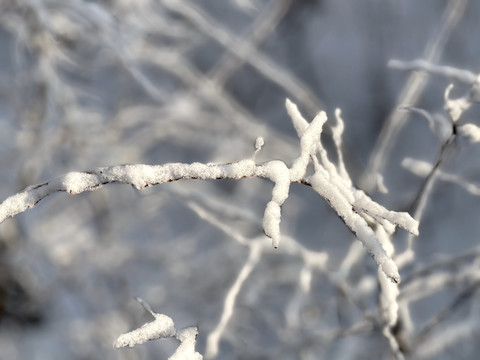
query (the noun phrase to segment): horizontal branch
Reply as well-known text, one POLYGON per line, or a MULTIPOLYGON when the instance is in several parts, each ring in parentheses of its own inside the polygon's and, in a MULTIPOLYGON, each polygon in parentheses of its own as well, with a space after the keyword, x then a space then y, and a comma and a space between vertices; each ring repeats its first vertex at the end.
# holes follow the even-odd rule
POLYGON ((249 177, 265 177, 265 172, 262 165, 256 165, 253 160, 243 160, 238 162, 226 164, 208 164, 194 163, 190 164, 178 163, 173 163, 162 165, 124 165, 99 168, 92 171, 80 172, 71 172, 43 183, 31 186, 19 193, 9 197, 0 204, 0 223, 9 217, 13 217, 31 208, 44 198, 56 192, 66 192, 73 195, 88 191, 94 191, 107 184, 114 183, 131 185, 138 189, 142 189, 151 186, 184 179, 199 179, 203 180, 226 179, 237 179, 249 177))
POLYGON ((417 71, 420 70, 434 75, 438 75, 469 85, 473 84, 477 78, 477 74, 467 70, 455 68, 453 67, 436 65, 427 61, 419 59, 411 61, 403 61, 394 59, 389 61, 388 66, 391 68, 399 70, 417 71))

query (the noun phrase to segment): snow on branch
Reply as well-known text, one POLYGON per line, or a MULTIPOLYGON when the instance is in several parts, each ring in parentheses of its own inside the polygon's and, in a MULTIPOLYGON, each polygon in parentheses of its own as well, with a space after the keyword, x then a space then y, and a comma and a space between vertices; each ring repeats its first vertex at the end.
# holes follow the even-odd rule
MULTIPOLYGON (((311 157, 314 165, 314 173, 308 180, 313 189, 327 201, 366 248, 388 278, 395 283, 399 283, 400 279, 397 267, 392 259, 387 254, 373 231, 369 226, 364 218, 372 218, 393 231, 392 227, 400 226, 414 235, 418 235, 418 223, 409 214, 390 211, 372 200, 362 191, 354 187, 350 178, 345 169, 341 156, 338 156, 339 164, 335 166, 328 158, 327 154, 319 138, 323 124, 326 120, 324 113, 320 113, 309 125, 301 115, 296 106, 287 99, 287 108, 298 134, 301 138, 302 154, 292 166, 292 180, 297 178, 300 167, 304 177, 306 153, 311 157), (316 138, 311 143, 310 138, 316 138)), ((337 153, 341 155, 341 135, 343 128, 343 122, 337 110, 337 125, 333 131, 337 153)))
POLYGON ((470 143, 476 143, 480 142, 480 127, 474 124, 470 123, 466 123, 458 127, 458 129, 457 129, 459 133, 460 134, 468 139, 470 143))
MULTIPOLYGON (((458 185, 471 194, 475 196, 480 196, 480 186, 476 184, 467 181, 457 174, 453 174, 445 172, 441 170, 437 170, 438 174, 438 179, 458 185)), ((432 171, 435 166, 427 162, 410 158, 405 158, 402 162, 402 166, 408 170, 415 175, 426 178, 432 171)))
POLYGON ((435 75, 440 75, 453 80, 469 85, 473 84, 477 80, 477 75, 470 71, 456 68, 448 66, 442 66, 436 65, 424 60, 420 59, 415 60, 411 61, 402 61, 393 59, 388 62, 388 67, 399 70, 410 70, 408 71, 416 70, 416 71, 420 70, 435 75))
MULTIPOLYGON (((29 187, 22 192, 6 199, 0 206, 0 223, 32 207, 45 197, 56 192, 66 192, 70 194, 79 194, 86 191, 93 191, 108 183, 130 184, 138 189, 179 180, 196 179, 206 180, 223 179, 237 179, 255 177, 270 179, 274 184, 271 201, 267 203, 263 220, 263 226, 266 236, 272 239, 272 243, 275 248, 279 246, 280 238, 281 207, 288 197, 291 182, 296 182, 311 186, 317 193, 325 199, 362 243, 389 279, 396 283, 400 280, 397 267, 391 258, 387 254, 373 231, 367 223, 366 219, 376 221, 392 231, 397 225, 414 235, 418 235, 418 222, 407 213, 390 211, 374 201, 354 186, 345 168, 341 148, 341 137, 344 126, 338 109, 336 113, 337 124, 333 129, 333 138, 337 153, 338 165, 333 164, 321 142, 320 138, 327 116, 325 112, 320 112, 310 123, 305 120, 294 103, 287 99, 286 107, 300 140, 300 154, 290 168, 282 161, 278 160, 269 161, 256 165, 254 158, 226 164, 180 163, 173 163, 162 165, 129 165, 105 167, 86 172, 73 172, 41 184, 29 187), (313 163, 314 173, 310 176, 306 175, 309 163, 313 163)), ((263 139, 259 138, 255 145, 255 154, 262 148, 263 139)))
POLYGON ((173 320, 166 315, 153 312, 149 304, 138 297, 137 300, 144 308, 148 312, 154 317, 154 320, 136 329, 124 334, 120 335, 114 343, 115 348, 131 347, 153 340, 164 338, 175 338, 181 343, 173 355, 169 357, 169 360, 199 360, 203 359, 202 355, 195 351, 196 339, 198 331, 197 327, 187 327, 177 332, 173 320))
POLYGON ((431 74, 443 76, 449 79, 472 86, 471 87, 467 94, 456 99, 450 99, 450 93, 454 85, 450 83, 445 92, 445 109, 452 119, 453 123, 457 122, 461 115, 474 103, 480 103, 480 75, 474 73, 469 71, 446 66, 441 66, 435 65, 423 60, 415 60, 410 62, 395 60, 391 60, 388 65, 392 68, 402 70, 420 70, 431 74))
POLYGON ((258 169, 253 160, 243 160, 238 162, 229 164, 208 164, 194 163, 190 164, 176 163, 161 165, 127 165, 107 167, 85 172, 72 172, 41 184, 28 187, 22 192, 6 199, 0 206, 0 223, 8 217, 12 217, 34 206, 47 196, 56 192, 66 192, 73 195, 88 191, 94 191, 109 183, 130 184, 139 190, 154 185, 185 179, 200 179, 204 180, 219 179, 235 179, 256 176, 258 169))

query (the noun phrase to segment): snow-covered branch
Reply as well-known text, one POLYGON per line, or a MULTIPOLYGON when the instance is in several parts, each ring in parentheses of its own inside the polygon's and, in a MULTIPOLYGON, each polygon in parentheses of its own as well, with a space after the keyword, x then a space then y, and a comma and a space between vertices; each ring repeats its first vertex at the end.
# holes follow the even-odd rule
POLYGON ((471 72, 467 70, 463 70, 447 66, 439 66, 423 60, 415 60, 410 62, 406 62, 397 60, 392 60, 388 63, 390 67, 401 70, 421 70, 431 74, 443 76, 449 79, 463 83, 471 86, 471 87, 467 94, 456 99, 450 99, 450 93, 454 85, 450 83, 445 92, 445 109, 454 123, 458 121, 463 112, 467 110, 473 103, 480 103, 480 75, 471 72))
POLYGON ((475 73, 467 70, 455 68, 454 67, 437 65, 427 61, 420 59, 415 60, 411 61, 402 61, 394 59, 389 61, 388 66, 393 69, 402 70, 407 70, 412 71, 414 70, 419 71, 419 70, 427 72, 434 75, 440 75, 459 82, 470 85, 474 83, 477 77, 475 73))
MULTIPOLYGON (((398 283, 400 279, 397 267, 391 258, 386 253, 373 231, 366 222, 365 217, 371 218, 387 227, 399 226, 414 235, 418 235, 418 224, 409 214, 390 211, 372 200, 362 191, 354 187, 343 163, 341 148, 341 136, 343 129, 343 122, 337 110, 337 126, 333 132, 339 160, 339 164, 335 165, 328 158, 327 153, 320 140, 323 126, 327 119, 325 112, 320 112, 310 123, 303 118, 296 105, 287 99, 286 107, 300 139, 301 153, 290 168, 281 160, 268 161, 262 164, 256 164, 253 158, 227 164, 173 163, 162 165, 125 165, 100 168, 86 172, 73 172, 41 184, 29 187, 22 192, 6 199, 0 206, 0 223, 34 206, 45 197, 56 192, 66 192, 70 194, 79 194, 86 191, 93 191, 109 183, 129 184, 138 189, 179 180, 196 179, 206 180, 221 179, 237 179, 253 177, 267 178, 274 182, 271 201, 266 205, 263 223, 264 232, 271 239, 274 247, 278 247, 280 240, 281 207, 288 197, 291 182, 307 183, 321 196, 325 199, 362 243, 390 280, 398 283), (312 161, 314 166, 314 174, 307 176, 307 167, 312 161)), ((255 153, 261 148, 261 139, 256 140, 255 153)))
POLYGON ((22 192, 8 198, 0 204, 0 223, 8 217, 12 217, 34 206, 44 198, 56 192, 66 192, 73 195, 88 191, 94 191, 109 183, 129 184, 138 189, 142 189, 151 186, 184 179, 199 179, 203 180, 222 179, 236 179, 247 177, 257 176, 259 167, 251 160, 244 160, 235 163, 227 164, 206 164, 194 163, 190 164, 176 163, 161 165, 124 165, 99 168, 95 170, 84 172, 72 172, 41 184, 28 187, 22 192))
POLYGON ((181 343, 173 355, 169 357, 169 360, 199 360, 203 359, 202 355, 195 351, 196 339, 198 331, 197 327, 186 327, 178 332, 173 321, 169 316, 153 312, 150 306, 146 302, 139 298, 137 300, 154 318, 154 320, 141 326, 141 327, 119 336, 114 344, 115 348, 131 347, 153 340, 165 338, 175 338, 181 343))

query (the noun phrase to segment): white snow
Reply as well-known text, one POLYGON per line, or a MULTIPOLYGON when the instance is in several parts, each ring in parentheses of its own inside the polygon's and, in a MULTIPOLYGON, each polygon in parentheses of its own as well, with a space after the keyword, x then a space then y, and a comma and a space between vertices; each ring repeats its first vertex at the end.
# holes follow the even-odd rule
POLYGON ((117 348, 126 347, 126 346, 130 347, 147 342, 147 341, 174 336, 176 332, 173 320, 168 316, 161 314, 155 314, 155 320, 145 324, 139 328, 119 336, 114 345, 117 348))
POLYGON ((281 207, 284 202, 288 198, 290 185, 290 172, 286 165, 281 161, 270 161, 262 166, 262 174, 275 183, 272 192, 272 200, 267 205, 264 213, 263 226, 266 236, 272 239, 272 243, 275 248, 279 247, 280 237, 281 207))
POLYGON ((468 139, 471 143, 475 143, 480 142, 480 129, 477 125, 470 123, 468 123, 457 127, 457 129, 460 134, 468 139))
MULTIPOLYGON (((393 232, 393 225, 399 226, 415 235, 418 235, 418 223, 407 213, 400 213, 388 210, 368 197, 364 192, 355 188, 344 166, 341 148, 342 142, 341 137, 343 130, 343 123, 340 110, 336 110, 337 125, 332 129, 333 137, 337 152, 338 162, 336 167, 328 158, 328 154, 321 144, 320 137, 323 126, 327 119, 325 112, 320 112, 309 125, 303 117, 294 103, 287 99, 286 106, 301 142, 301 155, 294 163, 290 171, 290 181, 297 181, 305 177, 305 171, 311 159, 313 162, 315 171, 309 180, 312 188, 326 200, 367 249, 387 277, 395 283, 400 281, 398 269, 394 262, 384 249, 373 231, 361 215, 372 218, 393 232)), ((273 228, 274 222, 273 211, 269 211, 267 225, 273 228)))
POLYGON ((270 201, 267 205, 265 210, 263 224, 264 231, 267 236, 272 239, 272 243, 275 248, 278 248, 280 240, 280 231, 281 213, 281 209, 279 204, 274 201, 270 201))
POLYGON ((114 348, 132 347, 146 342, 152 340, 163 338, 170 338, 174 337, 181 342, 174 354, 168 360, 199 360, 203 359, 202 355, 195 351, 196 341, 196 337, 199 330, 195 327, 188 327, 177 332, 173 320, 167 315, 155 313, 146 302, 139 298, 137 300, 156 320, 145 324, 139 328, 119 336, 114 344, 114 348))
POLYGON ((255 152, 256 154, 259 150, 260 151, 264 144, 264 140, 263 137, 258 137, 256 138, 255 147, 255 152))
POLYGON ((326 112, 320 112, 313 120, 301 133, 302 134, 300 138, 301 152, 300 156, 296 159, 291 169, 290 177, 293 181, 297 181, 305 176, 306 170, 312 156, 316 153, 317 149, 321 144, 320 141, 320 137, 323 127, 323 126, 327 119, 326 112))
POLYGON ((444 97, 445 109, 450 116, 451 120, 456 123, 464 112, 470 108, 472 104, 471 99, 467 96, 466 96, 451 100, 449 96, 452 89, 454 85, 450 84, 445 91, 444 97))
POLYGON ((176 334, 176 338, 181 342, 179 346, 173 355, 168 358, 168 360, 202 360, 203 356, 199 353, 195 351, 196 342, 196 338, 198 333, 197 327, 188 327, 183 329, 176 334))
POLYGON ((297 105, 293 103, 290 99, 286 98, 285 105, 288 113, 291 119, 296 131, 299 137, 301 137, 308 126, 308 124, 307 120, 303 117, 298 109, 297 105))
POLYGON ((72 172, 65 175, 61 180, 62 186, 68 193, 73 194, 78 194, 92 189, 98 186, 99 182, 97 176, 93 174, 77 172, 72 172))

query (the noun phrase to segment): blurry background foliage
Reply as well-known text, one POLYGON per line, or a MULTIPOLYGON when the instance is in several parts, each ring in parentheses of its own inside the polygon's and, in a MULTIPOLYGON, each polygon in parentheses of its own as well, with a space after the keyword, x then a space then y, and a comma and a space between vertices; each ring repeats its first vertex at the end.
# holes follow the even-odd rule
MULTIPOLYGON (((298 141, 283 104, 287 96, 296 102, 309 120, 321 108, 332 118, 334 109, 340 107, 345 121, 344 150, 348 171, 359 185, 385 121, 395 109, 409 74, 386 67, 390 59, 411 60, 422 57, 441 34, 433 61, 478 73, 480 53, 478 37, 479 1, 411 0, 299 0, 163 1, 1 0, 0 7, 0 193, 2 200, 26 187, 68 172, 115 164, 185 162, 227 162, 251 157, 256 136, 266 139, 257 161, 281 159, 288 163, 299 155, 298 141), (445 33, 448 10, 458 4, 458 17, 445 33)), ((59 194, 42 201, 36 208, 0 225, 0 359, 163 359, 171 354, 176 345, 166 340, 148 343, 131 350, 112 350, 112 341, 120 334, 148 320, 133 298, 140 295, 157 311, 172 316, 177 326, 199 325, 198 348, 203 354, 207 335, 218 324, 226 294, 249 255, 246 249, 194 211, 196 205, 248 239, 262 235, 261 218, 271 191, 271 183, 257 179, 234 181, 186 181, 138 191, 127 186, 113 185, 74 197, 59 194)), ((375 322, 351 332, 344 331, 378 311, 376 266, 327 204, 307 188, 297 185, 285 207, 281 230, 306 248, 329 255, 326 271, 314 272, 309 293, 303 293, 298 286, 304 265, 302 258, 282 248, 263 255, 239 293, 233 316, 222 337, 219 359, 340 359, 391 358, 389 346, 375 322), (349 287, 344 291, 331 279, 349 250, 358 255, 346 277, 349 287)), ((415 245, 416 261, 400 273, 405 280, 417 267, 467 252, 472 256, 434 270, 439 274, 454 273, 466 262, 478 273, 479 199, 454 184, 439 181, 428 203, 415 245)), ((418 114, 407 114, 408 122, 394 139, 383 174, 389 194, 371 193, 372 197, 393 210, 408 211, 423 181, 400 166, 405 157, 435 162, 441 144, 418 114)), ((475 291, 423 338, 411 357, 434 359, 473 359, 479 351, 479 328, 468 325, 468 318, 479 312, 475 291)), ((468 286, 468 280, 453 277, 451 281, 418 298, 403 297, 411 312, 414 329, 420 330, 468 286)), ((459 145, 445 167, 471 181, 479 180, 479 146, 459 145)), ((415 105, 434 113, 443 112, 443 94, 449 79, 430 76, 415 105)), ((479 110, 473 107, 464 116, 478 123, 479 110)), ((461 96, 468 88, 457 84, 452 95, 461 96)), ((395 245, 402 249, 405 233, 397 235, 395 245)), ((435 281, 426 277, 425 286, 435 281)))

